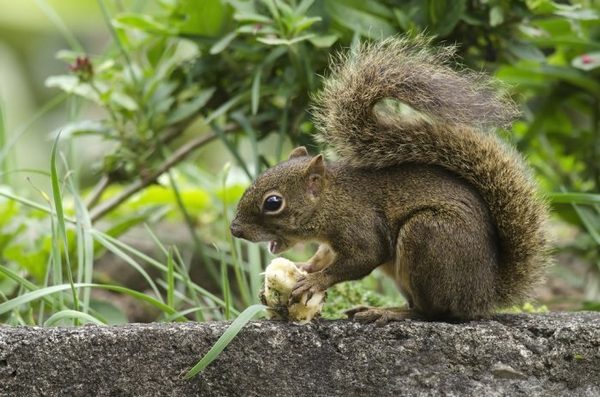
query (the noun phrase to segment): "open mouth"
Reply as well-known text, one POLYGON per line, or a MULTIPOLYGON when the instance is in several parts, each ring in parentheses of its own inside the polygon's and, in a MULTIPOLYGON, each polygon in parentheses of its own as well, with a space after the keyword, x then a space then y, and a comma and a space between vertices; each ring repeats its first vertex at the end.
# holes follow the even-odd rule
POLYGON ((284 251, 287 247, 287 245, 280 240, 272 240, 268 242, 268 248, 271 254, 275 255, 279 253, 284 251))

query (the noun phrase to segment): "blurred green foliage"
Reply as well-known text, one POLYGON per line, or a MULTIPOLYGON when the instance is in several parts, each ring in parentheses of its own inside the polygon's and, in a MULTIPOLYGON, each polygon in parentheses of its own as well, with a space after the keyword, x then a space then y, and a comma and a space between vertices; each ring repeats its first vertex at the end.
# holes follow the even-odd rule
MULTIPOLYGON (((0 192, 0 248, 6 272, 0 279, 0 303, 66 281, 66 265, 74 271, 75 283, 91 283, 95 261, 109 251, 138 270, 138 260, 161 272, 156 286, 151 275, 145 275, 159 302, 150 301, 162 312, 162 320, 180 318, 182 310, 196 313, 197 318, 226 318, 243 307, 256 302, 260 279, 258 274, 268 258, 261 248, 232 240, 227 231, 232 208, 249 180, 284 157, 284 149, 300 144, 319 150, 313 139, 315 128, 310 117, 311 96, 318 91, 331 54, 363 40, 374 40, 396 34, 430 33, 438 43, 457 45, 457 64, 498 75, 522 108, 522 117, 504 136, 525 153, 554 205, 556 216, 581 230, 581 238, 562 249, 574 251, 588 262, 590 270, 600 273, 600 23, 598 0, 576 0, 558 3, 551 0, 436 0, 399 2, 391 0, 202 0, 162 0, 148 4, 137 1, 99 1, 97 12, 102 14, 112 39, 103 54, 86 54, 72 34, 64 33, 72 48, 56 54, 65 64, 65 74, 47 77, 46 86, 66 93, 72 121, 61 128, 62 153, 53 158, 62 171, 58 176, 42 170, 54 183, 52 194, 35 191, 25 192, 7 184, 0 192), (133 251, 113 240, 141 224, 156 225, 170 220, 187 225, 193 255, 183 257, 153 237, 161 258, 158 262, 132 247, 133 251), (214 141, 218 141, 236 163, 218 176, 194 165, 190 154, 214 141), (90 135, 102 143, 101 163, 94 165, 78 157, 78 141, 90 135), (191 264, 199 262, 221 298, 216 299, 189 277, 191 264), (85 109, 102 109, 103 117, 85 117, 85 109), (96 186, 80 175, 94 169, 96 186), (66 226, 64 245, 56 237, 63 222, 66 226), (57 198, 64 202, 65 215, 59 215, 57 198)), ((38 306, 13 306, 0 313, 15 322, 32 323, 45 321, 42 303, 63 311, 77 300, 66 293, 59 301, 36 300, 38 306), (27 319, 24 313, 35 308, 37 315, 27 319)), ((0 153, 3 176, 15 170, 7 149, 0 153)), ((81 313, 93 312, 93 305, 84 303, 81 313)), ((7 142, 5 131, 0 127, 2 142, 7 142)), ((74 319, 86 322, 85 315, 74 319)))

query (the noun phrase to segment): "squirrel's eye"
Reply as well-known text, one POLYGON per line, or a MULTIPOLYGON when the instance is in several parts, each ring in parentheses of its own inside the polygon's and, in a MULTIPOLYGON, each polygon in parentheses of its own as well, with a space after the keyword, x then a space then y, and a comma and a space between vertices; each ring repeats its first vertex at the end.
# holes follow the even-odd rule
POLYGON ((276 212, 280 210, 282 208, 283 204, 283 197, 276 195, 269 195, 265 200, 263 204, 263 211, 266 212, 276 212))

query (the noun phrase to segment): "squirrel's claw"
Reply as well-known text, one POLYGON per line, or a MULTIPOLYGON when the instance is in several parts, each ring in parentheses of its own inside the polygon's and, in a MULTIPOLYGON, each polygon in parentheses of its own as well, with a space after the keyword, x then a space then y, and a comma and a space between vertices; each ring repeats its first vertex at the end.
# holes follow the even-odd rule
POLYGON ((403 308, 379 308, 363 306, 356 307, 358 308, 351 309, 345 312, 349 318, 360 323, 366 324, 369 323, 373 323, 377 326, 382 326, 393 321, 402 321, 412 317, 412 313, 409 309, 403 308))
POLYGON ((364 312, 369 310, 374 309, 374 307, 361 305, 361 306, 354 307, 343 312, 346 315, 348 319, 354 319, 354 318, 357 313, 364 312))
POLYGON ((320 273, 309 273, 298 278, 298 280, 291 293, 290 298, 290 304, 299 302, 304 293, 307 293, 307 301, 316 293, 320 292, 324 292, 327 288, 323 275, 320 273))

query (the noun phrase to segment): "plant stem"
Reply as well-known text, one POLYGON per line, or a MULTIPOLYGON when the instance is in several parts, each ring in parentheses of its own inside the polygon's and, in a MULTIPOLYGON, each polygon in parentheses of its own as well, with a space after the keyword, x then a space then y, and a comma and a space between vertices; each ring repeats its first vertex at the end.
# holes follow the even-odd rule
POLYGON ((595 186, 596 191, 600 190, 600 165, 597 164, 598 155, 600 154, 600 98, 594 98, 592 105, 593 109, 592 114, 592 127, 593 139, 592 143, 593 175, 595 186))
POLYGON ((95 207, 90 212, 90 217, 92 222, 96 222, 125 201, 133 195, 156 181, 158 177, 183 160, 193 151, 216 139, 217 136, 214 132, 192 140, 183 145, 176 151, 163 163, 159 166, 155 172, 146 178, 137 180, 116 196, 107 201, 102 203, 95 207))
POLYGON ((102 195, 111 183, 109 176, 103 175, 99 181, 94 187, 87 200, 86 207, 89 209, 93 208, 98 202, 102 195))

